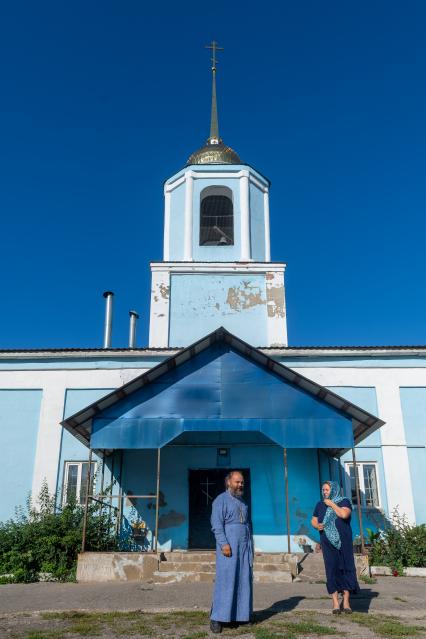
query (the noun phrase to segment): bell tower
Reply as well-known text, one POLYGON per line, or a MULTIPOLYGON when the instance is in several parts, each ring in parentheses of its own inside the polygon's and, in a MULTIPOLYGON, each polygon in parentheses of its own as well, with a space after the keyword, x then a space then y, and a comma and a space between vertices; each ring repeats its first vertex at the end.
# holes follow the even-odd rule
POLYGON ((210 135, 203 147, 191 154, 185 167, 166 181, 164 188, 164 253, 162 262, 151 263, 152 281, 149 343, 151 347, 173 347, 186 346, 221 326, 255 346, 287 346, 284 278, 285 264, 270 262, 269 193, 270 181, 242 161, 234 150, 225 145, 219 134, 216 91, 216 51, 221 50, 214 41, 209 47, 212 51, 212 97, 210 135))

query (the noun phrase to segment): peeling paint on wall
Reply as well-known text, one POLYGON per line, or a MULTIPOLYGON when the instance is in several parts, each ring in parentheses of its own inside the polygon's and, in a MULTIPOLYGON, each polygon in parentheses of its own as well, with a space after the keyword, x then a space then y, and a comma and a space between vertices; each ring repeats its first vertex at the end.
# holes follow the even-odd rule
POLYGON ((240 286, 229 287, 226 302, 232 310, 239 311, 251 308, 258 305, 265 304, 266 300, 262 298, 262 291, 260 287, 251 283, 249 280, 243 280, 240 286))
POLYGON ((169 299, 170 290, 170 286, 167 286, 162 283, 159 286, 160 293, 162 298, 165 299, 169 299))
POLYGON ((267 285, 266 296, 267 294, 267 309, 268 317, 276 317, 283 318, 285 317, 284 300, 284 286, 271 286, 267 285))

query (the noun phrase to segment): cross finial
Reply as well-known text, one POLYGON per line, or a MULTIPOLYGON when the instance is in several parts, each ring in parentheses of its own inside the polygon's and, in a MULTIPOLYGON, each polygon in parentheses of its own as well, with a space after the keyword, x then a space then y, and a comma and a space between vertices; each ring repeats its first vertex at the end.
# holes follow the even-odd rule
POLYGON ((211 60, 212 64, 212 96, 211 119, 209 143, 212 144, 219 144, 220 140, 219 135, 217 108, 216 87, 216 66, 217 62, 216 57, 216 52, 225 50, 223 48, 218 46, 217 42, 213 40, 210 45, 206 45, 205 49, 206 48, 212 50, 212 56, 211 60))
POLYGON ((222 51, 225 49, 223 48, 218 46, 217 42, 213 40, 210 44, 205 46, 205 48, 212 50, 212 56, 211 60, 212 64, 212 71, 216 72, 216 62, 217 64, 216 56, 216 52, 218 51, 222 51))

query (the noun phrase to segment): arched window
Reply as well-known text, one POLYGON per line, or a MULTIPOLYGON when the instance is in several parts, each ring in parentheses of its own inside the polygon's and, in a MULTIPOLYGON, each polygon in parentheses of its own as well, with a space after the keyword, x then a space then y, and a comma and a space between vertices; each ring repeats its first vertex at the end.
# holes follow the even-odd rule
POLYGON ((225 245, 234 245, 234 240, 233 206, 232 192, 229 188, 221 186, 212 186, 204 189, 201 194, 200 219, 200 246, 225 245))

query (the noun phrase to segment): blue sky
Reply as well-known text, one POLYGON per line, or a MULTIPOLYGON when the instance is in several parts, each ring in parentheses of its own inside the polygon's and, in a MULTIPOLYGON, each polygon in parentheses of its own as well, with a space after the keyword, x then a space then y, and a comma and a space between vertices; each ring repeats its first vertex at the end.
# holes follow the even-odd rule
POLYGON ((149 261, 162 259, 163 181, 184 166, 188 156, 208 137, 210 97, 209 53, 203 46, 214 38, 225 48, 218 70, 219 121, 222 138, 246 161, 271 179, 272 260, 287 262, 287 300, 290 345, 340 345, 425 344, 426 60, 426 2, 345 2, 340 1, 172 3, 150 4, 138 1, 17 2, 0 5, 0 187, 1 243, 0 348, 92 347, 101 346, 105 289, 116 291, 113 346, 126 346, 129 308, 136 308, 141 315, 137 345, 147 344, 150 280, 149 261))

